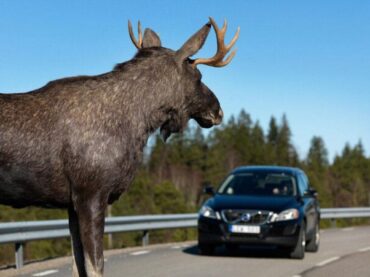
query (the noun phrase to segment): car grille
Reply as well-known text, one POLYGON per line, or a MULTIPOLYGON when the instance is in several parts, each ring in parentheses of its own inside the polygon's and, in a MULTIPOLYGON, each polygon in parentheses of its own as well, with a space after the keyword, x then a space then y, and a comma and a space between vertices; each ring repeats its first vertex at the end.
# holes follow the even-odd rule
POLYGON ((269 211, 253 210, 235 210, 229 209, 227 210, 222 210, 221 214, 223 219, 226 223, 235 224, 262 224, 268 221, 269 220, 273 213, 269 211))

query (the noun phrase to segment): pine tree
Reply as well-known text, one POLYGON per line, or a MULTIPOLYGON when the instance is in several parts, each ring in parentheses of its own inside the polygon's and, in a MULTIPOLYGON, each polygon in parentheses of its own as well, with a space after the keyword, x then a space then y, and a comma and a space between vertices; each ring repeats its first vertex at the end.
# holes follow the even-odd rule
POLYGON ((252 160, 252 151, 251 146, 252 148, 251 134, 252 120, 249 114, 242 109, 238 117, 237 124, 234 131, 235 135, 233 139, 234 141, 235 152, 238 153, 239 165, 244 165, 251 164, 252 160))
POLYGON ((311 183, 310 185, 318 191, 320 200, 321 206, 325 207, 329 207, 333 205, 333 200, 330 192, 328 174, 329 167, 328 154, 325 144, 322 138, 315 135, 311 140, 311 142, 307 157, 305 163, 305 169, 311 183))
POLYGON ((267 136, 267 155, 269 163, 273 164, 289 166, 299 166, 299 158, 297 153, 291 141, 291 131, 285 113, 282 118, 282 122, 280 126, 276 123, 276 119, 272 116, 270 120, 268 133, 267 136))
POLYGON ((277 144, 278 140, 278 136, 279 132, 278 127, 276 120, 274 116, 271 116, 269 124, 269 128, 267 138, 268 143, 275 146, 277 144))
POLYGON ((329 165, 328 156, 328 152, 325 146, 325 144, 322 138, 317 136, 314 136, 311 140, 311 142, 307 158, 306 160, 308 165, 315 168, 316 170, 323 171, 323 170, 327 169, 328 165, 329 165))
POLYGON ((330 169, 331 177, 330 186, 335 197, 334 200, 336 206, 356 206, 367 205, 369 202, 369 174, 368 170, 369 166, 369 161, 365 156, 363 148, 361 143, 359 143, 353 148, 347 143, 344 148, 341 156, 336 156, 333 164, 330 169))
POLYGON ((284 114, 282 118, 282 122, 278 129, 277 149, 276 150, 277 154, 277 158, 278 164, 282 165, 297 166, 298 164, 298 155, 294 147, 293 146, 291 139, 292 134, 290 129, 286 115, 284 114))
POLYGON ((254 125, 251 131, 251 154, 250 152, 251 158, 251 164, 260 165, 265 164, 268 162, 266 156, 266 145, 264 133, 259 123, 259 121, 257 121, 254 125))

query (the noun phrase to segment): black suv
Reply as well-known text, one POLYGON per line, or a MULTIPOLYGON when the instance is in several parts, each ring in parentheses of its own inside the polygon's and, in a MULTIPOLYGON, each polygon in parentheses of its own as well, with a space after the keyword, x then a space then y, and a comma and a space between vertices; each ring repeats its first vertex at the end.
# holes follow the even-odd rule
POLYGON ((307 176, 303 171, 297 168, 274 166, 244 166, 237 168, 230 173, 215 192, 211 186, 206 187, 205 192, 213 196, 205 202, 199 212, 198 227, 198 246, 201 254, 211 255, 217 245, 225 244, 227 248, 233 250, 240 245, 271 245, 288 252, 291 258, 303 259, 305 251, 318 252, 320 238, 319 234, 320 210, 316 191, 310 188, 307 176))

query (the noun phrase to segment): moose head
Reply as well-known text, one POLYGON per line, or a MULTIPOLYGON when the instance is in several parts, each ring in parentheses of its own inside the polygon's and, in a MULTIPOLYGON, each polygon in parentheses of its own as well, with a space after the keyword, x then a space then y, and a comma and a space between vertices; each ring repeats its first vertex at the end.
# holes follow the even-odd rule
MULTIPOLYGON (((144 36, 142 34, 140 22, 138 24, 138 39, 136 39, 133 33, 131 22, 128 23, 130 37, 138 52, 134 58, 135 62, 145 64, 150 68, 148 73, 151 75, 151 80, 155 80, 156 72, 161 72, 161 78, 157 81, 166 85, 164 86, 158 85, 162 88, 161 95, 165 95, 169 99, 174 99, 179 108, 172 107, 165 111, 168 116, 161 125, 160 129, 163 139, 166 140, 171 134, 182 130, 190 118, 195 120, 202 128, 208 128, 221 123, 223 117, 223 113, 218 100, 214 94, 202 81, 202 76, 196 65, 202 64, 215 67, 222 67, 226 65, 231 61, 237 50, 232 51, 230 55, 225 58, 237 40, 239 35, 239 28, 229 44, 225 46, 224 39, 227 28, 227 24, 226 19, 223 26, 220 30, 213 18, 210 18, 210 22, 206 24, 186 41, 181 48, 175 51, 162 47, 161 41, 159 37, 154 31, 149 28, 145 29, 144 36), (211 26, 214 28, 217 40, 217 52, 212 58, 203 58, 191 59, 202 47, 209 33, 211 26), (163 93, 163 90, 167 90, 170 89, 167 93, 163 93), (163 74, 168 75, 167 78, 163 78, 163 74)), ((162 108, 166 108, 165 101, 164 99, 162 108)), ((155 89, 155 84, 153 84, 151 94, 155 89)), ((146 71, 141 68, 141 73, 146 71)))

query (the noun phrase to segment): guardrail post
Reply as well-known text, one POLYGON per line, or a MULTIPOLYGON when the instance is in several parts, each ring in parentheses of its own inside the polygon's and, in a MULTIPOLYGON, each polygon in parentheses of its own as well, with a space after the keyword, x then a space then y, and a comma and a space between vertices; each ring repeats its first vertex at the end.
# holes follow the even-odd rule
MULTIPOLYGON (((108 235, 108 248, 111 249, 113 248, 113 235, 114 234, 110 233, 108 235)), ((110 205, 108 205, 107 210, 107 215, 108 217, 112 217, 112 206, 110 205)))
POLYGON ((142 238, 142 246, 147 246, 149 243, 149 232, 148 230, 144 230, 142 238))
POLYGON ((24 243, 16 243, 15 246, 15 255, 16 265, 16 269, 20 269, 24 264, 24 243))
POLYGON ((329 221, 331 221, 331 228, 336 228, 336 220, 337 219, 333 218, 329 221))

